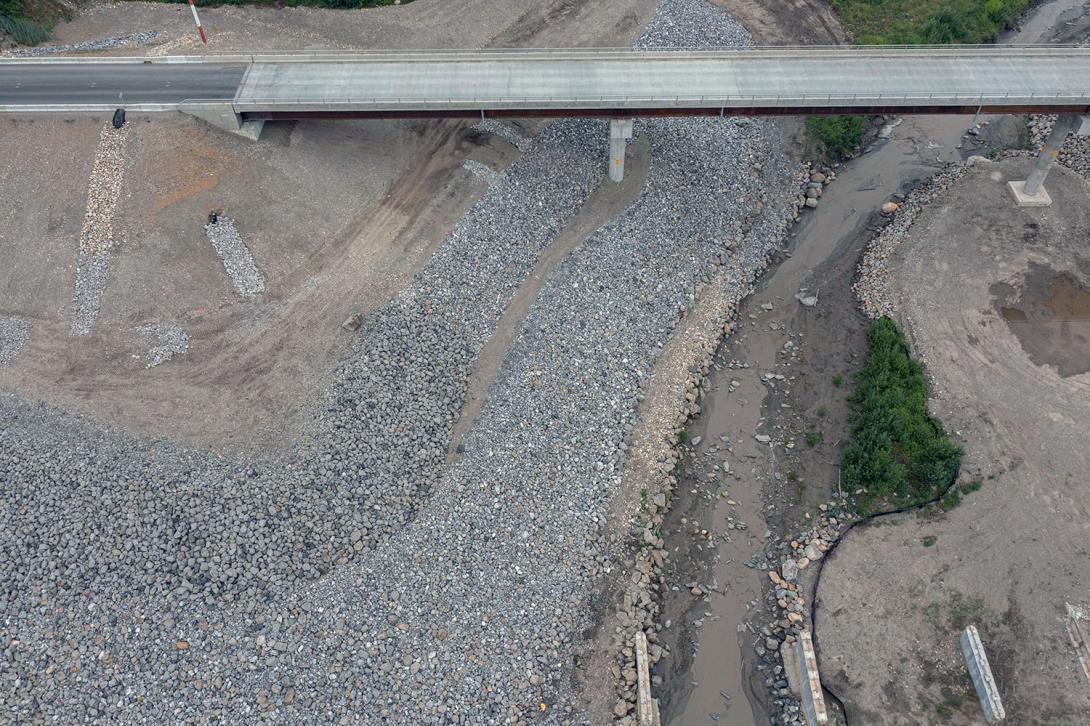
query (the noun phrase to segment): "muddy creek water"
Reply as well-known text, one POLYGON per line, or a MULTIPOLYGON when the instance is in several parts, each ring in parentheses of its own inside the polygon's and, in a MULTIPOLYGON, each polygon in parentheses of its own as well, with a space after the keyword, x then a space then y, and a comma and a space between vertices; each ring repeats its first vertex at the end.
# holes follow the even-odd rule
MULTIPOLYGON (((820 341, 791 341, 801 307, 796 297, 802 290, 822 296, 811 281, 814 270, 838 256, 860 235, 874 211, 901 190, 934 174, 946 164, 963 158, 962 139, 975 120, 965 116, 915 116, 890 124, 872 150, 840 168, 833 183, 825 188, 818 207, 806 214, 789 241, 790 255, 761 281, 760 288, 744 302, 739 312, 739 331, 720 351, 720 367, 712 371, 700 416, 689 426, 689 436, 701 438, 690 457, 694 476, 679 483, 683 496, 702 497, 710 536, 716 547, 710 574, 705 583, 712 586, 690 607, 684 621, 690 627, 695 646, 690 669, 673 677, 664 705, 663 723, 744 726, 768 723, 763 693, 748 694, 749 670, 755 666, 754 646, 764 641, 756 618, 747 626, 747 616, 760 602, 765 573, 744 564, 761 554, 767 527, 763 516, 762 487, 777 470, 774 450, 754 438, 764 421, 766 396, 779 381, 766 379, 766 374, 791 376, 778 358, 787 342, 815 345, 820 341), (717 492, 707 486, 711 476, 720 480, 717 492), (726 366, 732 360, 747 367, 726 366)), ((1083 2, 1056 0, 1040 5, 1017 32, 1008 33, 1002 42, 1024 44, 1063 40, 1088 17, 1083 2)), ((830 481, 816 482, 827 494, 836 487, 834 464, 830 481)))

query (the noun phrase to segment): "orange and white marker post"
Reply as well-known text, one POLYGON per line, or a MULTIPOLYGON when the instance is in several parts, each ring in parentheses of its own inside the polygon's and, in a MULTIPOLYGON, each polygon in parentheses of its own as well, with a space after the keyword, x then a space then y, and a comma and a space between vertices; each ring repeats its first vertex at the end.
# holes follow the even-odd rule
POLYGON ((199 17, 193 0, 188 0, 188 1, 198 32, 203 44, 207 44, 207 38, 199 17))

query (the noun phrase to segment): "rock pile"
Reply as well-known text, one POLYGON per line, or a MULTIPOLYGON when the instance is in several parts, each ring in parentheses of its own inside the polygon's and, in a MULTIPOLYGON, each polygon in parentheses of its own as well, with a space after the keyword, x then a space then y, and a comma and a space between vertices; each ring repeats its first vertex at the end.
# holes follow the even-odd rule
POLYGON ((77 53, 87 53, 129 47, 141 48, 148 45, 162 34, 160 31, 144 31, 125 35, 112 36, 95 40, 64 44, 11 49, 0 56, 19 57, 38 57, 56 54, 77 53))
POLYGON ((773 724, 788 726, 804 726, 806 722, 798 701, 799 694, 792 691, 785 668, 797 666, 791 658, 782 658, 783 647, 792 647, 802 630, 812 630, 812 611, 808 593, 813 592, 817 577, 816 563, 823 559, 855 519, 846 508, 847 501, 842 499, 820 504, 820 516, 814 526, 794 536, 766 545, 765 557, 773 564, 767 571, 771 588, 765 591, 765 601, 771 620, 760 628, 753 640, 753 648, 759 659, 757 670, 765 676, 764 684, 769 690, 772 703, 780 712, 771 714, 773 724))
POLYGON ((220 215, 205 226, 206 235, 221 259, 225 270, 239 296, 244 299, 252 298, 265 290, 265 278, 258 268, 249 249, 244 243, 233 219, 220 215))
POLYGON ((185 331, 178 325, 174 323, 162 323, 139 326, 136 331, 138 336, 152 345, 146 350, 144 356, 147 362, 146 367, 150 369, 170 360, 176 355, 185 353, 189 347, 189 338, 185 331))
MULTIPOLYGON (((1060 163, 1075 171, 1084 177, 1090 179, 1090 137, 1081 137, 1071 134, 1061 148, 1057 158, 1060 163)), ((1030 117, 1028 124, 1031 141, 1034 148, 1040 148, 1044 143, 1052 129, 1056 119, 1056 115, 1035 115, 1030 117)))
MULTIPOLYGON (((397 577, 443 574, 431 587, 445 613, 458 601, 441 595, 452 570, 472 578, 504 553, 473 550, 488 543, 473 533, 500 532, 486 520, 449 532, 466 499, 454 483, 443 498, 426 496, 438 484, 452 422, 459 412, 472 362, 540 253, 572 217, 603 177, 605 125, 584 120, 554 123, 463 218, 407 291, 363 322, 359 348, 336 375, 316 412, 312 443, 276 462, 236 462, 115 434, 52 410, 5 400, 0 410, 0 479, 13 485, 3 488, 0 529, 0 641, 16 643, 0 683, 6 706, 24 721, 45 710, 64 721, 85 721, 116 710, 130 718, 162 719, 158 704, 179 702, 187 713, 209 713, 228 704, 235 715, 283 707, 362 712, 379 700, 412 696, 404 719, 431 714, 431 704, 450 701, 455 712, 491 715, 494 704, 452 695, 465 685, 446 661, 474 654, 504 709, 512 706, 512 662, 497 658, 502 644, 459 634, 457 655, 446 655, 438 671, 423 644, 398 643, 399 666, 372 673, 367 662, 357 661, 358 677, 375 683, 349 697, 331 676, 361 641, 387 652, 387 621, 371 616, 409 607, 420 590, 397 577), (370 552, 400 530, 423 502, 431 506, 431 527, 457 538, 443 549, 429 548, 420 536, 388 547, 386 557, 408 558, 377 570, 385 581, 365 591, 400 603, 356 607, 363 575, 354 574, 321 610, 352 624, 336 626, 323 618, 312 634, 296 619, 289 634, 280 628, 294 590, 370 552), (56 641, 64 632, 109 633, 108 657, 83 660, 56 641), (428 666, 415 689, 404 688, 400 661, 416 652, 428 666), (286 672, 269 684, 268 653, 276 653, 286 672), (78 660, 83 663, 79 678, 62 687, 55 673, 65 673, 78 660), (200 664, 198 679, 177 658, 200 664), (246 634, 268 632, 267 648, 246 634), (115 692, 106 684, 122 682, 136 689, 115 692), (301 687, 276 691, 289 676, 301 687), (251 670, 251 652, 261 656, 261 670, 251 670), (430 569, 422 571, 417 558, 428 552, 430 569), (350 631, 354 644, 329 636, 350 631)), ((504 614, 509 603, 481 582, 488 608, 504 614)), ((519 540, 529 557, 549 531, 535 526, 533 539, 519 540)), ((565 480, 556 470, 525 482, 543 487, 565 480)), ((445 632, 459 633, 460 614, 444 622, 445 632)), ((502 498, 524 496, 521 479, 502 498)), ((493 414, 502 429, 517 413, 493 414)), ((496 616, 468 619, 480 625, 496 616)), ((506 535, 487 538, 499 546, 506 535)), ((489 456, 486 441, 477 456, 489 456)))
POLYGON ((22 349, 29 338, 30 328, 30 322, 22 318, 11 316, 0 316, 0 367, 9 364, 22 349))

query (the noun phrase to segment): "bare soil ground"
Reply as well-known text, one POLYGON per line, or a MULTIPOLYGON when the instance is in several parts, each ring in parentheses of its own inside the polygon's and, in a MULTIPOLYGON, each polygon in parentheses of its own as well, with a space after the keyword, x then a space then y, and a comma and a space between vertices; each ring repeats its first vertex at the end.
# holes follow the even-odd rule
MULTIPOLYGON (((125 429, 221 450, 278 449, 307 418, 307 402, 340 358, 347 338, 339 324, 350 315, 369 312, 402 289, 485 186, 461 165, 468 158, 501 168, 518 154, 509 144, 457 122, 355 122, 271 124, 257 145, 179 115, 129 116, 135 130, 128 148, 123 196, 114 226, 119 245, 97 325, 87 338, 68 338, 69 312, 89 170, 103 119, 48 117, 0 121, 0 157, 10 161, 0 172, 0 255, 13 262, 0 271, 0 310, 32 319, 31 341, 13 365, 0 371, 0 386, 85 412, 125 429), (267 281, 267 292, 245 303, 236 298, 202 227, 212 209, 232 215, 267 281), (135 327, 160 320, 180 323, 190 335, 190 351, 161 367, 146 371, 135 327)), ((163 31, 148 54, 256 49, 609 45, 628 44, 654 11, 654 0, 621 0, 604 5, 576 0, 494 3, 475 0, 421 1, 405 6, 357 12, 261 8, 209 8, 201 14, 213 37, 208 49, 193 46, 191 19, 185 6, 133 3, 96 5, 56 29, 55 42, 64 43, 153 29, 163 31)))
POLYGON ((959 629, 972 622, 979 628, 1011 723, 1083 724, 1090 712, 1090 685, 1081 671, 1065 630, 1066 605, 1087 606, 1090 571, 1087 555, 1087 423, 1090 419, 1090 377, 1071 368, 1072 355, 1087 355, 1084 314, 1090 270, 1084 242, 1090 232, 1090 187, 1083 178, 1058 167, 1047 180, 1055 205, 1046 209, 1021 209, 1012 204, 1004 183, 1026 177, 1030 158, 972 167, 940 201, 922 213, 891 263, 891 280, 900 321, 932 379, 932 409, 966 447, 962 478, 983 483, 959 506, 942 516, 890 515, 850 531, 823 569, 814 616, 824 682, 844 702, 851 723, 979 723, 982 719, 958 650, 959 629), (1019 336, 1019 325, 1038 326, 1036 334, 1019 336))
POLYGON ((830 4, 824 0, 712 0, 712 2, 725 10, 745 26, 759 45, 820 45, 846 43, 849 39, 830 4))

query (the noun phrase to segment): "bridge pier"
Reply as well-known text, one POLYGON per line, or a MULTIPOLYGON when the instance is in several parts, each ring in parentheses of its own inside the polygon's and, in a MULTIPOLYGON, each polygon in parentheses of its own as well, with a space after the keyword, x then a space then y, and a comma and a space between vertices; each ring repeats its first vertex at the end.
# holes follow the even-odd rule
POLYGON ((1018 205, 1026 207, 1042 207, 1051 206, 1052 200, 1043 185, 1050 169, 1057 157, 1060 149, 1070 134, 1075 133, 1080 136, 1090 135, 1090 116, 1081 116, 1077 114, 1060 114, 1050 134, 1041 150, 1035 167, 1025 181, 1010 181, 1008 186, 1018 205))
POLYGON ((623 180, 627 141, 633 137, 633 119, 629 118, 610 119, 609 174, 611 180, 618 183, 623 180))

